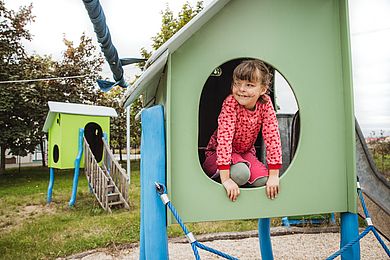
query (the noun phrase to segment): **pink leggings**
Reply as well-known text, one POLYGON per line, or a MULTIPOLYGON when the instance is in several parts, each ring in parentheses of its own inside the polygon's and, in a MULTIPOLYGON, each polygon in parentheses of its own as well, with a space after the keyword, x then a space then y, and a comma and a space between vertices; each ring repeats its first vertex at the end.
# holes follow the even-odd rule
MULTIPOLYGON (((249 152, 242 154, 234 153, 233 151, 232 156, 231 164, 236 164, 242 162, 248 165, 250 172, 250 177, 247 183, 251 184, 260 178, 264 177, 268 177, 269 173, 265 165, 258 160, 256 156, 249 152)), ((217 157, 216 152, 206 158, 203 164, 203 168, 207 175, 212 178, 218 173, 218 169, 216 161, 217 157)))

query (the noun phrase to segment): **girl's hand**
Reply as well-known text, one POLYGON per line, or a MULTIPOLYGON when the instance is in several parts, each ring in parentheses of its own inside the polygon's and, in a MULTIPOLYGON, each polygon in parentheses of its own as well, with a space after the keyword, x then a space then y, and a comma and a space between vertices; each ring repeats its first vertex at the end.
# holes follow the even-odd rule
POLYGON ((230 179, 226 179, 222 184, 223 185, 230 200, 234 202, 240 194, 240 190, 238 186, 233 180, 229 178, 230 179))
POLYGON ((267 197, 270 199, 275 199, 280 191, 279 182, 279 170, 270 170, 269 172, 269 176, 268 180, 266 184, 266 189, 267 197))

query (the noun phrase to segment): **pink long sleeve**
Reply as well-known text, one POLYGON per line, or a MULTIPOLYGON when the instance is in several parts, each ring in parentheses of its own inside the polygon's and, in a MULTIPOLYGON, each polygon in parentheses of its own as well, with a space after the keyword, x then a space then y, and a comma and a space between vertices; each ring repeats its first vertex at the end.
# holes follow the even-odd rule
POLYGON ((232 144, 235 131, 236 117, 236 112, 234 98, 227 98, 223 103, 222 108, 220 114, 218 118, 217 143, 218 143, 217 148, 217 164, 219 167, 219 169, 229 169, 230 164, 231 160, 232 150, 232 144))

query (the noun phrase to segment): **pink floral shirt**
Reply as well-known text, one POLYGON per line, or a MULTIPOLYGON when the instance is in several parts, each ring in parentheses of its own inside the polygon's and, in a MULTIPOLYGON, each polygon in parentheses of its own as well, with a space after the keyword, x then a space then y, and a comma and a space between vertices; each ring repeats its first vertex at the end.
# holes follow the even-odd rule
POLYGON ((218 169, 229 169, 231 162, 232 152, 239 153, 245 153, 250 152, 256 156, 256 151, 254 145, 261 127, 262 127, 262 134, 266 148, 267 158, 266 156, 267 164, 269 169, 279 169, 282 165, 282 156, 280 136, 275 112, 270 97, 266 96, 267 102, 264 104, 258 101, 254 111, 249 110, 239 104, 231 94, 224 101, 218 119, 218 128, 211 137, 206 149, 206 156, 210 156, 217 151, 217 161, 218 169))

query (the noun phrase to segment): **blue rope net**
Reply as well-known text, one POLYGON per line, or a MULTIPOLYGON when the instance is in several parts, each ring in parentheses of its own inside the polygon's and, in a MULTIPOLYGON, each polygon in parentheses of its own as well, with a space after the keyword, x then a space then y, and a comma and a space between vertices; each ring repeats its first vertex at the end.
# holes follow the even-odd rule
POLYGON ((357 182, 357 186, 358 188, 357 190, 360 201, 364 212, 365 218, 366 221, 368 226, 357 238, 345 245, 338 251, 333 254, 326 259, 328 260, 335 259, 336 257, 340 255, 353 246, 361 239, 371 231, 372 231, 375 236, 389 257, 390 257, 390 251, 378 233, 376 229, 373 225, 371 221, 371 218, 367 209, 362 193, 359 182, 357 182))
POLYGON ((187 238, 191 244, 192 249, 194 253, 195 259, 199 260, 201 259, 198 250, 198 248, 202 249, 222 257, 226 259, 237 260, 239 259, 234 257, 233 257, 227 254, 209 247, 197 241, 193 235, 187 228, 184 224, 180 217, 178 213, 170 201, 166 193, 166 189, 164 185, 159 183, 156 183, 156 190, 160 197, 163 203, 168 206, 178 223, 181 227, 187 238))

